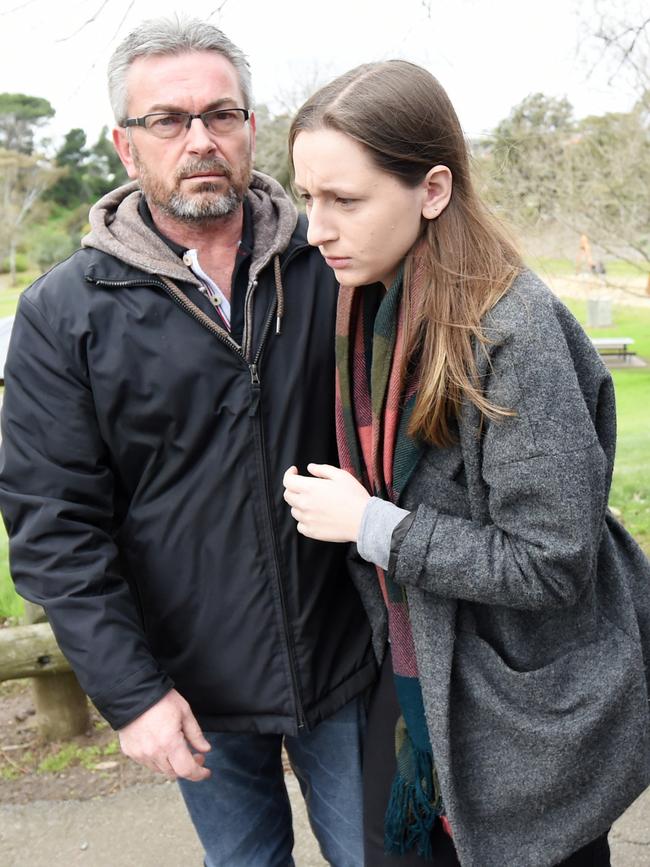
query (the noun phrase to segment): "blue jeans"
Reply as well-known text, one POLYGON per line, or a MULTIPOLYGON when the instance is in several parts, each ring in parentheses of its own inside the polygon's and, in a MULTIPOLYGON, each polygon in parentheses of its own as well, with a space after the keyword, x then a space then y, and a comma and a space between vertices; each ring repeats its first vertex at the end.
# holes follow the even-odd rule
POLYGON ((245 733, 204 733, 212 747, 205 764, 213 772, 209 779, 199 782, 179 781, 182 794, 205 851, 205 867, 291 867, 294 841, 290 803, 284 782, 281 751, 283 742, 306 803, 310 823, 324 858, 334 867, 360 867, 363 863, 362 792, 361 755, 366 713, 363 697, 358 697, 308 733, 294 737, 245 733))

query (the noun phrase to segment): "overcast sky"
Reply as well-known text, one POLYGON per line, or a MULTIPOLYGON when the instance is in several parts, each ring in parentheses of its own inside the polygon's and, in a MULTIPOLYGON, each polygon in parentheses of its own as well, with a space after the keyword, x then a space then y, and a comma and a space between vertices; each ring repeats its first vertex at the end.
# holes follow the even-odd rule
POLYGON ((103 125, 113 123, 106 92, 105 75, 107 60, 116 44, 139 22, 155 15, 169 15, 180 9, 218 25, 248 54, 252 66, 256 102, 274 103, 280 95, 299 92, 318 74, 321 83, 362 62, 399 56, 426 66, 447 89, 467 134, 473 137, 489 131, 525 96, 536 91, 570 100, 578 117, 631 108, 634 94, 619 83, 617 89, 608 84, 606 69, 589 62, 584 22, 592 13, 592 0, 399 0, 321 0, 315 3, 304 0, 183 0, 65 0, 0 0, 0 90, 46 97, 57 111, 48 133, 60 137, 72 127, 83 127, 93 141, 103 125))

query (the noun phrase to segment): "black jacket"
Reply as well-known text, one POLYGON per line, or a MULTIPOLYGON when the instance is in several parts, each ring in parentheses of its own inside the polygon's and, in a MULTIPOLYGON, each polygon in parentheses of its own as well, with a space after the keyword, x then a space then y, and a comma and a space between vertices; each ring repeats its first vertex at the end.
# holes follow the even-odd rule
POLYGON ((173 685, 187 699, 204 730, 295 733, 336 711, 372 681, 375 667, 367 621, 346 570, 344 548, 299 537, 283 496, 282 475, 292 463, 304 471, 307 461, 336 463, 333 415, 335 283, 319 255, 307 245, 304 228, 276 182, 256 174, 249 195, 255 240, 250 269, 248 314, 242 349, 220 328, 193 275, 137 213, 139 194, 132 185, 110 194, 93 209, 86 247, 39 279, 21 297, 6 365, 0 502, 10 537, 11 571, 20 594, 44 606, 59 643, 91 699, 113 727, 122 727, 160 699, 173 685), (280 334, 276 333, 277 304, 284 305, 280 334), (273 274, 276 255, 281 267, 281 281, 273 274))

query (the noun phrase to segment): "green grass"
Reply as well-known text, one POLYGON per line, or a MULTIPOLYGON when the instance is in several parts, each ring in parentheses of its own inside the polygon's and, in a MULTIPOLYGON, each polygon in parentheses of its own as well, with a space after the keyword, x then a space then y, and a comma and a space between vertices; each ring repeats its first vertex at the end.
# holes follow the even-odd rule
MULTIPOLYGON (((610 500, 610 504, 620 511, 625 526, 650 555, 650 429, 650 368, 612 369, 617 404, 617 451, 610 500)), ((650 364, 650 309, 639 306, 613 305, 612 311, 613 325, 608 328, 586 328, 586 300, 563 299, 590 336, 627 336, 635 339, 633 350, 650 364)))
MULTIPOLYGON (((58 773, 72 766, 79 765, 91 770, 104 757, 116 755, 119 751, 119 745, 116 738, 104 747, 97 746, 81 747, 73 743, 66 744, 54 753, 41 760, 36 769, 41 773, 58 773)), ((22 757, 23 764, 26 758, 22 757)))
POLYGON ((617 442, 617 453, 610 501, 611 505, 620 510, 625 526, 650 556, 650 462, 648 458, 650 451, 650 414, 648 410, 650 403, 650 368, 632 370, 613 370, 613 377, 616 391, 618 431, 617 442))
POLYGON ((4 288, 0 289, 0 318, 10 316, 14 314, 20 294, 23 290, 24 286, 18 286, 20 287, 8 288, 4 288))
POLYGON ((118 739, 114 737, 110 742, 102 746, 96 745, 84 747, 79 745, 75 742, 68 742, 59 747, 55 747, 53 752, 41 759, 30 750, 17 754, 15 766, 9 764, 0 766, 0 779, 9 782, 19 778, 25 771, 30 772, 36 771, 41 774, 60 773, 72 767, 81 766, 89 770, 93 770, 106 758, 118 755, 120 751, 118 739))
POLYGON ((22 599, 15 592, 9 571, 8 556, 8 545, 4 525, 0 521, 0 622, 4 619, 9 619, 13 622, 17 622, 22 616, 24 612, 24 607, 22 599))
MULTIPOLYGON (((575 275, 575 260, 566 258, 540 257, 528 257, 526 263, 531 269, 544 277, 549 276, 563 277, 575 275)), ((605 265, 608 278, 621 279, 636 278, 650 273, 650 267, 648 263, 640 262, 638 267, 631 263, 621 260, 606 260, 605 265)))
MULTIPOLYGON (((635 342, 631 348, 636 354, 650 363, 650 307, 632 306, 616 304, 612 306, 612 326, 598 329, 586 327, 587 315, 587 301, 564 297, 563 301, 582 325, 591 337, 632 337, 635 342)), ((629 372, 637 373, 642 371, 638 369, 629 372)))

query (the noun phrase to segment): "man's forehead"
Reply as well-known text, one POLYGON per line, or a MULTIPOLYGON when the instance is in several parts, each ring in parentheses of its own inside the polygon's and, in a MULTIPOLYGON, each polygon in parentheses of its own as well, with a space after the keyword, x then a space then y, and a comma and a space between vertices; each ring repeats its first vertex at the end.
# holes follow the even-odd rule
POLYGON ((201 51, 166 55, 150 55, 136 58, 130 66, 127 76, 127 84, 129 103, 146 104, 163 104, 189 100, 193 103, 206 99, 210 102, 232 99, 233 104, 240 104, 242 96, 238 75, 232 63, 218 52, 201 51))

